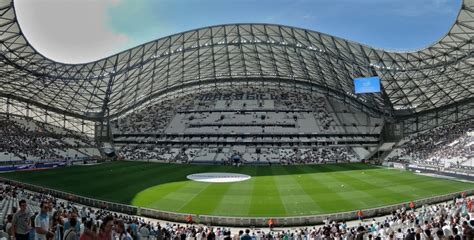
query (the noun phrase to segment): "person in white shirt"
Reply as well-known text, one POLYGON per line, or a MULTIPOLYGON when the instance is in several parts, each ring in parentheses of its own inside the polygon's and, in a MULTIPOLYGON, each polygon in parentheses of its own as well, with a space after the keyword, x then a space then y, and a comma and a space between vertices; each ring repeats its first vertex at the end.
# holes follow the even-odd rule
POLYGON ((82 235, 84 233, 85 229, 85 227, 84 223, 85 223, 87 219, 86 217, 82 217, 82 219, 80 225, 80 235, 82 235))
POLYGON ((402 240, 404 239, 404 235, 402 231, 403 230, 399 228, 395 234, 395 239, 398 240, 402 240))
POLYGON ((36 216, 35 221, 35 232, 36 232, 35 236, 35 240, 47 240, 47 238, 51 238, 55 235, 50 231, 49 232, 50 226, 50 222, 48 214, 49 207, 47 203, 45 202, 41 202, 40 206, 41 210, 39 214, 36 216))

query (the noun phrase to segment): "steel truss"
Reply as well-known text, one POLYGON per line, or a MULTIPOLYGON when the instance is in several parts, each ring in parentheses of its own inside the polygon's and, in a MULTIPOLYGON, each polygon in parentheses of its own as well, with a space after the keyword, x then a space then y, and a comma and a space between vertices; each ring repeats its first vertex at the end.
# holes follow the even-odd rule
POLYGON ((13 0, 0 0, 0 96, 46 109, 50 111, 86 120, 102 121, 105 116, 119 116, 155 96, 186 86, 212 83, 216 85, 244 79, 248 81, 276 80, 287 83, 308 84, 327 89, 379 112, 391 112, 397 114, 397 110, 409 109, 415 114, 460 104, 473 98, 474 90, 473 66, 474 62, 473 42, 474 30, 474 0, 463 0, 462 6, 455 22, 447 34, 434 44, 416 51, 396 52, 371 47, 314 31, 286 26, 266 24, 236 24, 213 26, 188 31, 155 40, 100 60, 84 64, 66 64, 54 61, 43 56, 32 47, 23 34, 16 16, 13 0), (371 76, 376 74, 382 78, 383 93, 354 96, 352 78, 362 76, 371 76))

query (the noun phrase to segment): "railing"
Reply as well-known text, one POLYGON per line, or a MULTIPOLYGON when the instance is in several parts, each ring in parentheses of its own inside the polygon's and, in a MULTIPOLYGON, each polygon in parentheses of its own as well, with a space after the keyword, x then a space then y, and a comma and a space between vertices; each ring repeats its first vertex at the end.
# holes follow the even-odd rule
MULTIPOLYGON (((119 212, 131 215, 135 215, 169 221, 180 222, 186 222, 187 216, 192 216, 194 222, 204 224, 219 226, 258 227, 268 227, 267 223, 270 217, 233 217, 221 216, 201 215, 185 213, 179 213, 139 207, 80 196, 75 194, 51 189, 36 185, 8 179, 0 177, 0 180, 9 184, 19 186, 32 191, 47 194, 88 206, 119 212)), ((345 221, 357 219, 357 211, 342 212, 327 214, 304 216, 278 217, 272 217, 275 226, 304 226, 320 224, 326 220, 335 221, 345 221)), ((391 214, 392 211, 404 207, 409 208, 407 202, 369 209, 362 209, 364 218, 371 218, 391 214)), ((426 204, 433 204, 451 200, 456 197, 460 196, 462 192, 456 192, 452 193, 426 198, 413 201, 416 208, 426 204)), ((465 190, 464 195, 474 195, 474 189, 465 190)))

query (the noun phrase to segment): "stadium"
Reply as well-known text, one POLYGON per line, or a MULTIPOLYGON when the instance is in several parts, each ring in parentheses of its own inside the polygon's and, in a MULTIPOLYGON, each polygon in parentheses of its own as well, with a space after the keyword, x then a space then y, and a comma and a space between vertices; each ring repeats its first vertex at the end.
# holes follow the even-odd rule
MULTIPOLYGON (((375 48, 308 29, 272 24, 233 24, 210 26, 179 33, 155 40, 97 61, 81 64, 67 64, 54 61, 38 53, 21 31, 12 0, 0 0, 0 180, 3 186, 0 207, 1 224, 7 225, 7 217, 22 198, 27 198, 30 211, 37 212, 45 199, 54 199, 55 210, 64 208, 64 203, 95 209, 95 215, 103 217, 111 211, 120 213, 127 226, 135 224, 133 216, 174 222, 204 224, 208 226, 271 227, 306 226, 320 224, 340 226, 340 222, 363 218, 389 216, 409 222, 430 221, 440 229, 447 225, 462 232, 472 226, 459 224, 470 219, 470 195, 474 193, 473 177, 474 169, 474 0, 464 0, 454 23, 442 38, 428 47, 414 51, 392 51, 375 48), (449 209, 451 216, 433 220, 437 214, 434 205, 448 201, 453 202, 449 209)), ((399 224, 395 228, 414 233, 415 226, 399 224)), ((179 231, 200 231, 183 226, 179 231)), ((90 218, 81 208, 80 216, 90 218)), ((179 232, 173 227, 163 232, 179 232)))

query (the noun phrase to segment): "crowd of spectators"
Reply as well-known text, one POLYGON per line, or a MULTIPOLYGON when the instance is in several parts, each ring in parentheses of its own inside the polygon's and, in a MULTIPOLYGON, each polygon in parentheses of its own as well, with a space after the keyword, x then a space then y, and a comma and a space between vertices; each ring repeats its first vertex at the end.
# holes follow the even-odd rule
POLYGON ((193 162, 196 157, 201 157, 206 155, 209 162, 215 159, 219 160, 218 164, 232 163, 232 155, 237 154, 241 157, 241 163, 261 163, 268 162, 286 164, 312 164, 337 163, 348 162, 355 157, 351 152, 350 147, 324 147, 312 148, 296 147, 290 148, 288 145, 286 148, 278 147, 263 147, 258 151, 251 147, 247 148, 243 147, 241 152, 234 152, 230 151, 226 153, 222 153, 221 157, 217 159, 217 154, 219 154, 219 148, 215 148, 215 152, 208 152, 209 147, 182 148, 174 147, 160 147, 152 145, 126 145, 120 150, 119 155, 121 159, 138 161, 159 160, 169 162, 186 163, 193 162))
POLYGON ((0 153, 10 153, 15 155, 20 159, 25 160, 33 158, 42 160, 43 159, 49 160, 64 159, 64 157, 59 154, 57 150, 76 149, 80 148, 93 147, 95 145, 92 140, 85 136, 65 129, 61 132, 55 131, 54 127, 38 122, 29 119, 23 118, 0 116, 0 153))
POLYGON ((115 120, 111 122, 113 133, 123 133, 127 134, 134 133, 162 133, 170 122, 177 111, 181 111, 186 110, 193 106, 195 94, 191 94, 184 97, 167 99, 155 104, 149 105, 140 110, 132 112, 125 117, 115 120))
POLYGON ((322 164, 332 162, 340 163, 347 162, 351 160, 349 147, 326 147, 322 148, 315 148, 307 149, 293 148, 293 150, 282 156, 281 161, 284 164, 315 164, 313 163, 322 164))
POLYGON ((25 159, 29 156, 40 156, 40 158, 51 159, 56 159, 60 157, 52 149, 63 147, 62 143, 53 138, 43 135, 42 132, 30 132, 28 128, 24 126, 22 126, 11 120, 3 118, 4 119, 0 119, 0 152, 4 152, 13 153, 18 156, 25 159))
POLYGON ((178 153, 178 150, 167 147, 159 147, 151 145, 126 145, 119 151, 120 158, 128 160, 155 160, 174 161, 178 153))
POLYGON ((412 136, 401 146, 402 152, 401 157, 413 162, 422 164, 453 167, 461 167, 466 161, 474 159, 474 136, 471 135, 474 133, 474 121, 473 119, 461 122, 442 126, 412 136))
MULTIPOLYGON (((111 121, 114 134, 160 133, 163 133, 177 112, 195 111, 216 110, 216 100, 222 100, 226 102, 224 109, 227 108, 237 108, 232 103, 233 100, 242 99, 253 99, 258 107, 270 111, 291 111, 296 109, 301 110, 306 110, 314 112, 315 119, 320 122, 321 129, 326 132, 335 131, 335 118, 328 109, 327 103, 325 98, 319 95, 303 94, 299 92, 287 90, 267 89, 222 89, 218 92, 212 91, 206 91, 168 99, 147 106, 139 110, 134 111, 122 118, 111 121), (271 108, 267 108, 262 99, 272 99, 274 103, 271 108)), ((244 109, 250 107, 245 104, 238 107, 244 109)))
MULTIPOLYGON (((200 148, 214 148, 215 151, 192 151, 180 150, 186 148, 191 149, 193 144, 200 144, 201 140, 194 138, 174 136, 169 138, 165 133, 166 129, 174 126, 171 122, 176 114, 185 114, 187 117, 180 117, 178 121, 187 122, 181 130, 180 126, 173 128, 173 133, 184 134, 190 122, 203 119, 206 124, 230 121, 233 125, 238 125, 234 119, 242 118, 242 124, 263 124, 273 121, 271 113, 287 112, 286 116, 274 115, 283 120, 294 124, 300 116, 308 118, 306 123, 302 120, 300 125, 312 127, 303 131, 327 133, 343 133, 342 127, 326 98, 318 94, 302 94, 296 91, 268 88, 270 89, 248 88, 244 89, 221 89, 217 91, 204 91, 168 99, 146 106, 111 122, 112 130, 122 147, 118 153, 121 158, 129 160, 161 160, 171 162, 191 162, 200 155, 208 154, 207 160, 211 161, 215 159, 221 162, 229 160, 230 154, 218 154, 218 144, 211 144, 200 148), (258 113, 248 114, 256 119, 252 119, 240 115, 239 109, 249 110, 253 109, 269 111, 265 114, 258 113), (213 120, 208 111, 221 111, 220 119, 213 120), (300 115, 291 111, 309 111, 310 115, 300 115), (182 145, 174 144, 175 141, 185 141, 190 142, 182 145), (229 109, 237 111, 233 114, 227 115, 229 109), (313 128, 312 122, 316 122, 313 128), (139 134, 148 134, 143 136, 139 134)), ((275 147, 256 144, 249 148, 271 149, 262 153, 251 151, 242 151, 243 161, 250 162, 274 162, 273 158, 279 158, 283 164, 300 163, 323 163, 336 160, 343 162, 349 161, 349 149, 344 147, 319 148, 315 150, 311 149, 303 153, 299 151, 290 151, 285 155, 278 151, 283 148, 292 148, 292 144, 283 147, 277 143, 286 142, 300 144, 299 138, 289 138, 273 137, 275 127, 261 127, 262 140, 266 135, 265 141, 275 141, 275 147)), ((221 134, 230 134, 227 140, 224 136, 223 141, 235 145, 239 143, 232 143, 233 135, 226 132, 225 127, 219 126, 216 131, 221 134)), ((241 132, 249 135, 246 140, 254 142, 261 140, 257 135, 252 136, 247 132, 241 132)), ((233 128, 228 132, 241 133, 233 128)), ((214 137, 216 142, 221 141, 218 137, 214 137)), ((214 133, 214 127, 210 131, 214 133)), ((202 159, 206 159, 205 155, 202 159)))
POLYGON ((417 209, 400 208, 394 211, 389 215, 375 219, 363 219, 351 222, 337 222, 326 219, 323 225, 307 227, 277 229, 273 228, 237 230, 225 227, 206 226, 193 223, 191 219, 187 224, 169 223, 112 212, 105 209, 95 209, 83 206, 77 205, 72 202, 54 198, 48 195, 29 192, 13 186, 2 184, 0 197, 2 201, 12 199, 20 204, 3 220, 4 231, 11 237, 15 236, 17 240, 28 239, 53 239, 57 240, 90 239, 114 239, 125 240, 140 239, 145 240, 178 239, 182 240, 223 239, 253 239, 257 240, 270 239, 306 239, 310 240, 323 239, 386 239, 403 240, 420 239, 424 240, 465 239, 474 239, 472 201, 469 197, 461 196, 448 202, 432 205, 425 205, 417 209), (25 205, 40 205, 36 212, 31 212, 31 208, 25 205))

